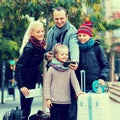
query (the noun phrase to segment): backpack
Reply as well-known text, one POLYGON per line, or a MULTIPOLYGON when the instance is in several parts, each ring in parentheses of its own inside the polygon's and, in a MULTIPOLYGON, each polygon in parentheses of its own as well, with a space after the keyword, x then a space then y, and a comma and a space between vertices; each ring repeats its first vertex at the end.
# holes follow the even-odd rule
POLYGON ((38 110, 36 114, 31 115, 29 118, 29 120, 50 120, 50 115, 45 113, 41 110, 38 110))
POLYGON ((13 108, 5 113, 3 117, 3 120, 22 120, 22 110, 17 107, 15 108, 13 108))
POLYGON ((97 60, 99 64, 100 66, 101 64, 100 51, 100 41, 99 40, 95 40, 94 49, 97 60))

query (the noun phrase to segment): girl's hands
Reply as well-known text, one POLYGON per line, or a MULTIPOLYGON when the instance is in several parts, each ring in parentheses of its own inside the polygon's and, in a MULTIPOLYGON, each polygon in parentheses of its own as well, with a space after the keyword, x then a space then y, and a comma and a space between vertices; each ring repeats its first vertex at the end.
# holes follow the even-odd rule
POLYGON ((81 95, 86 93, 81 91, 77 96, 77 98, 80 94, 81 95))
POLYGON ((20 90, 24 96, 29 96, 29 91, 27 87, 23 87, 21 88, 20 89, 20 90))
POLYGON ((81 91, 78 95, 75 95, 76 99, 78 99, 79 95, 85 94, 86 93, 81 91))
POLYGON ((46 106, 50 109, 52 107, 52 103, 50 99, 46 99, 46 106))

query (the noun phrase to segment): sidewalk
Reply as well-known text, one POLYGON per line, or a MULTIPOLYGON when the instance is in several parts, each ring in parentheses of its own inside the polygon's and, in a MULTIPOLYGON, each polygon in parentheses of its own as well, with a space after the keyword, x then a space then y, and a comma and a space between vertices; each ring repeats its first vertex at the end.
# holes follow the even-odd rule
MULTIPOLYGON (((20 106, 19 92, 17 88, 15 88, 15 100, 14 100, 12 95, 8 95, 7 91, 5 88, 4 95, 4 102, 2 105, 0 100, 0 120, 2 120, 3 116, 7 110, 8 111, 12 109, 10 108, 14 108, 18 106, 19 108, 20 106)), ((32 114, 36 113, 40 108, 42 111, 42 96, 40 97, 35 97, 33 101, 31 113, 32 114)), ((1 95, 1 90, 0 93, 1 95)), ((1 100, 1 96, 0 98, 1 100)))
MULTIPOLYGON (((15 96, 16 94, 15 99, 14 101, 12 96, 8 96, 6 89, 4 92, 4 104, 1 104, 1 100, 0 103, 0 120, 2 120, 3 116, 7 110, 8 111, 12 109, 10 108, 15 108, 16 106, 20 107, 19 98, 19 92, 17 88, 15 88, 15 96)), ((110 99, 111 109, 111 120, 120 120, 119 112, 120 110, 120 104, 118 103, 116 103, 111 100, 110 99)), ((40 109, 42 110, 42 96, 40 97, 35 97, 32 105, 31 115, 35 113, 40 109)), ((1 95, 1 90, 0 93, 1 95)))

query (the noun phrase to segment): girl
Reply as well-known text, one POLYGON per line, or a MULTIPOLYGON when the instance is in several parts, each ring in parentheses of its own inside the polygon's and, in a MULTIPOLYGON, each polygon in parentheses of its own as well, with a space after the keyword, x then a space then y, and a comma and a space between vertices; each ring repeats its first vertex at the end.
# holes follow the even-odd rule
POLYGON ((68 62, 68 52, 69 54, 68 48, 67 46, 59 44, 57 44, 53 49, 53 57, 50 68, 48 70, 45 81, 44 88, 45 91, 44 91, 46 103, 47 107, 50 109, 51 119, 52 120, 67 120, 68 118, 68 110, 70 103, 71 105, 70 90, 70 85, 72 85, 75 91, 76 95, 77 96, 81 94, 83 92, 81 92, 79 84, 75 74, 74 70, 69 69, 69 67, 64 67, 64 64, 67 60, 68 62))
POLYGON ((24 97, 29 95, 29 89, 34 89, 37 82, 39 78, 38 79, 39 73, 39 66, 43 60, 45 51, 44 31, 44 29, 43 24, 39 21, 33 21, 29 26, 24 38, 23 43, 20 50, 20 57, 16 64, 16 71, 15 69, 16 75, 16 79, 18 83, 18 87, 20 91, 20 98, 21 108, 23 111, 23 119, 21 120, 28 120, 28 116, 30 115, 32 100, 33 102, 33 98, 26 98, 24 97))

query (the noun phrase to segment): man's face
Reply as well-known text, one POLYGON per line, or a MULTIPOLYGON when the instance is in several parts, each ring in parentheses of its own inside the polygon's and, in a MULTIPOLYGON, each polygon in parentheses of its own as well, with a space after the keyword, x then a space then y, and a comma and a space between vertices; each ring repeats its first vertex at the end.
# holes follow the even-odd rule
POLYGON ((64 26, 66 23, 68 19, 68 14, 67 16, 63 10, 59 11, 55 10, 53 14, 53 18, 56 25, 56 26, 60 28, 64 26))

